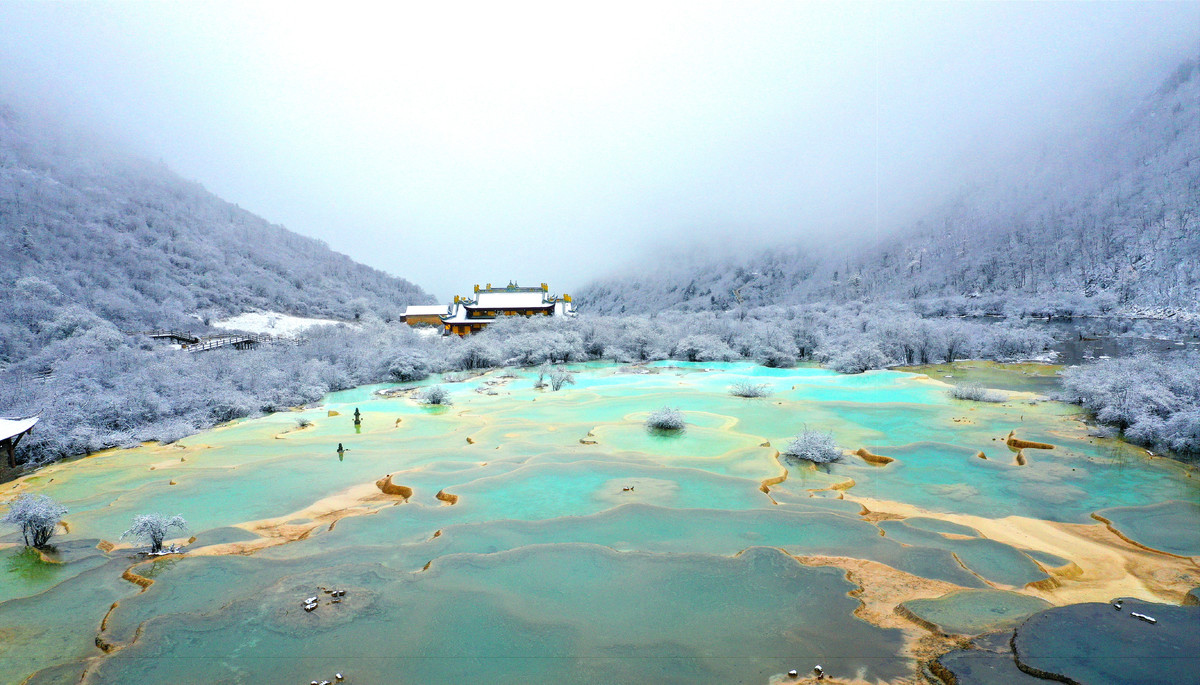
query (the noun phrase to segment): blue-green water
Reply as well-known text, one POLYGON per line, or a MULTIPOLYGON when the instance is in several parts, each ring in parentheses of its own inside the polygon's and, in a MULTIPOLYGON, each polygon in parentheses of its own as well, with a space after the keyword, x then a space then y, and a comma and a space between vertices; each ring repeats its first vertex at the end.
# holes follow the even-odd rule
POLYGON ((1082 559, 1051 535, 1017 542, 989 537, 990 523, 1011 516, 1042 520, 1053 535, 1101 525, 1090 514, 1105 509, 1123 534, 1158 550, 1188 553, 1200 521, 1195 474, 1174 463, 1146 458, 1129 446, 1087 438, 1063 405, 1017 399, 998 405, 951 400, 941 385, 914 374, 883 370, 849 377, 818 368, 768 369, 743 363, 693 364, 669 362, 636 369, 599 364, 578 367, 577 383, 558 392, 536 389, 527 369, 508 379, 495 372, 446 385, 455 403, 448 408, 424 408, 404 394, 382 398, 374 385, 330 395, 323 406, 223 426, 172 445, 114 451, 54 466, 4 487, 0 502, 23 491, 50 495, 67 505, 69 527, 51 564, 12 545, 0 549, 0 683, 75 681, 84 673, 95 682, 178 682, 178 673, 206 682, 310 682, 341 671, 357 682, 753 682, 821 663, 832 676, 889 681, 911 676, 916 666, 906 648, 923 630, 914 624, 866 621, 839 559, 863 560, 898 574, 985 592, 928 604, 974 630, 1040 593, 1055 601, 1051 570, 1082 559), (188 555, 137 566, 135 572, 156 581, 145 590, 120 578, 137 559, 127 545, 105 553, 95 543, 116 540, 134 514, 150 511, 184 515, 195 538, 188 555), (777 451, 804 427, 829 431, 848 452, 862 447, 897 460, 880 468, 849 454, 838 464, 817 468, 779 458, 777 451), (667 405, 681 409, 690 425, 679 435, 654 434, 642 426, 647 413, 667 405), (1027 465, 1018 466, 1003 439, 1014 429, 1020 438, 1054 443, 1054 450, 1026 450, 1027 465), (740 379, 769 385, 771 397, 733 398, 726 389, 740 379), (379 492, 372 483, 386 475, 414 491, 408 501, 379 492), (866 514, 860 500, 900 511, 881 520, 866 514), (319 587, 346 589, 347 598, 335 604, 319 587), (322 596, 318 610, 305 613, 301 599, 322 596), (833 566, 804 565, 799 558, 831 558, 833 566), (364 415, 361 433, 351 423, 355 407, 364 415), (440 491, 458 497, 453 506, 435 498, 440 491))

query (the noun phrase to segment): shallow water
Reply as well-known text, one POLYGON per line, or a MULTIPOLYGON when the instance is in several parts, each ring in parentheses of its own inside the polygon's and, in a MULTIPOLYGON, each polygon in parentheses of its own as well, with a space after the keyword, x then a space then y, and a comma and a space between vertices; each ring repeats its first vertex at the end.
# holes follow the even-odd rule
MULTIPOLYGON (((1186 468, 1120 443, 1088 438, 1068 407, 1018 394, 1002 405, 952 400, 943 384, 915 374, 887 370, 846 377, 820 368, 768 369, 744 363, 698 364, 663 362, 634 370, 600 363, 578 366, 577 383, 557 393, 534 389, 527 369, 510 380, 495 372, 446 385, 455 403, 445 408, 420 407, 405 394, 381 397, 375 391, 425 385, 372 386, 331 394, 323 406, 230 424, 171 445, 114 451, 50 467, 4 488, 2 499, 24 492, 49 494, 71 509, 57 552, 42 560, 0 537, 0 621, 0 683, 75 680, 173 682, 172 669, 186 668, 190 679, 218 682, 318 682, 341 670, 356 682, 486 680, 490 682, 765 682, 787 670, 821 664, 835 677, 890 681, 913 675, 915 646, 927 629, 890 611, 901 601, 979 632, 1011 621, 1015 607, 1107 600, 1112 592, 1164 601, 1200 582, 1190 561, 1200 523, 1197 478, 1186 468), (195 537, 188 555, 137 565, 132 571, 155 582, 144 589, 120 577, 138 559, 126 543, 107 553, 95 547, 100 539, 115 542, 135 513, 182 513, 195 537), (779 457, 777 450, 805 426, 830 431, 848 452, 843 462, 818 468, 779 457), (649 412, 669 404, 683 411, 689 427, 679 435, 650 434, 642 423, 649 412), (740 379, 769 385, 771 397, 748 399, 729 396, 727 387, 740 379), (1054 449, 1023 449, 1024 466, 1004 440, 1012 430, 1020 439, 1052 443, 1054 449), (414 492, 409 499, 381 493, 373 482, 387 475, 414 492), (861 447, 896 460, 879 467, 849 453, 861 447), (322 606, 307 614, 300 601, 315 594, 322 606), (337 604, 321 588, 348 590, 337 604), (364 415, 361 433, 351 423, 356 407, 364 415)), ((989 369, 988 374, 1018 373, 1001 387, 1023 389, 1024 372, 989 369)))

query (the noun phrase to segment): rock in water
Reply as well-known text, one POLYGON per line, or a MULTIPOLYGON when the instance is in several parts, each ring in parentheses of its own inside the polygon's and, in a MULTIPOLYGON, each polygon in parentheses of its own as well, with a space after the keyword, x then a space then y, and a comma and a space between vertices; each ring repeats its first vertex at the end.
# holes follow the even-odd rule
POLYGON ((1132 619, 1123 611, 1114 611, 1110 603, 1087 603, 1054 608, 1034 615, 1016 629, 1012 643, 1017 662, 1022 670, 1039 677, 1093 684, 1116 683, 1180 683, 1196 681, 1196 662, 1200 649, 1200 607, 1157 604, 1131 598, 1121 598, 1121 603, 1129 612, 1156 617, 1155 623, 1132 619), (1115 655, 1130 658, 1111 658, 1115 655))

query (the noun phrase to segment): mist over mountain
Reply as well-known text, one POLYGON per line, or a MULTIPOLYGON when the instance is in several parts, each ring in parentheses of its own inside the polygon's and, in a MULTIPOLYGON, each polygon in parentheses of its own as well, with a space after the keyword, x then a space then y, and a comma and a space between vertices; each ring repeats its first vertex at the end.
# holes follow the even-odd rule
POLYGON ((1130 103, 1116 121, 1092 123, 1044 141, 1038 148, 1011 154, 1011 169, 966 184, 923 218, 879 240, 857 239, 852 243, 785 243, 739 255, 735 250, 681 250, 655 256, 624 273, 596 281, 576 294, 582 308, 607 313, 651 311, 656 309, 723 310, 738 305, 792 304, 816 299, 838 301, 869 299, 914 301, 931 310, 999 313, 1133 311, 1151 309, 1195 310, 1200 297, 1200 91, 1200 62, 1189 58, 1138 101, 1130 103))
POLYGON ((4 324, 0 360, 20 356, 15 350, 59 315, 59 305, 81 309, 126 329, 199 325, 198 317, 206 319, 258 309, 348 319, 372 310, 385 319, 397 316, 406 304, 432 302, 432 297, 412 283, 357 263, 315 239, 301 236, 220 199, 198 184, 181 178, 164 166, 134 157, 56 121, 0 104, 0 238, 9 256, 0 262, 0 310, 4 324))

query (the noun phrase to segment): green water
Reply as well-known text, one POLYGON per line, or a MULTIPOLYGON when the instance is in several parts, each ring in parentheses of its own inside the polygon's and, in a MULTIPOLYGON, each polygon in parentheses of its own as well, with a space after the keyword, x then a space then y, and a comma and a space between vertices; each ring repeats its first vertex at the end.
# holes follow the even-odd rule
POLYGON ((952 593, 936 599, 918 600, 903 603, 903 607, 922 620, 934 625, 943 632, 955 634, 976 634, 988 631, 1014 627, 1030 616, 1051 606, 1045 601, 1016 593, 990 590, 966 590, 952 593))
POLYGON ((821 663, 831 675, 889 681, 912 673, 901 630, 874 626, 856 616, 852 585, 839 568, 804 566, 794 556, 850 557, 982 592, 916 606, 972 629, 1027 606, 1010 595, 1069 561, 1044 551, 1013 548, 936 515, 966 514, 994 519, 1014 515, 1085 524, 1100 509, 1151 548, 1194 554, 1192 531, 1200 528, 1196 480, 1175 463, 1147 459, 1125 445, 1086 438, 1064 405, 1018 401, 995 405, 951 400, 942 386, 913 374, 885 370, 848 377, 818 368, 768 369, 744 363, 700 364, 668 362, 633 370, 603 363, 575 366, 577 383, 557 393, 535 389, 528 369, 509 380, 494 372, 446 384, 454 403, 447 408, 423 408, 406 396, 380 397, 374 391, 402 386, 368 386, 330 395, 323 406, 223 426, 172 445, 115 451, 47 468, 22 484, 5 484, 0 499, 23 490, 50 495, 68 506, 70 528, 51 564, 14 546, 0 549, 0 683, 74 681, 88 668, 94 682, 176 682, 175 668, 195 682, 310 682, 342 671, 356 682, 640 682, 763 682, 789 669, 821 663), (116 541, 134 513, 180 513, 189 520, 193 554, 136 568, 156 582, 144 591, 119 577, 136 560, 129 550, 99 551, 96 541, 116 541), (846 449, 866 448, 897 460, 882 469, 853 457, 821 469, 788 463, 789 477, 764 493, 759 485, 784 473, 775 452, 805 426, 830 431, 846 449), (379 496, 331 527, 301 511, 386 476, 414 490, 408 503, 379 496), (310 529, 307 537, 242 556, 203 556, 207 546, 258 540, 245 523, 277 517, 310 529), (914 504, 930 516, 870 522, 854 496, 914 504), (668 405, 680 409, 690 425, 678 435, 650 434, 642 423, 649 412, 668 405), (1026 450, 1027 465, 1019 467, 1002 439, 1014 428, 1021 438, 1054 443, 1055 450, 1026 450), (306 614, 300 602, 323 587, 347 589, 347 599, 306 614), (731 397, 726 389, 740 379, 767 384, 769 398, 731 397), (854 479, 845 501, 827 487, 854 479), (97 635, 121 648, 107 656, 96 647, 97 635), (460 498, 452 507, 434 498, 440 490, 460 498), (351 423, 356 407, 363 413, 361 433, 351 423))

